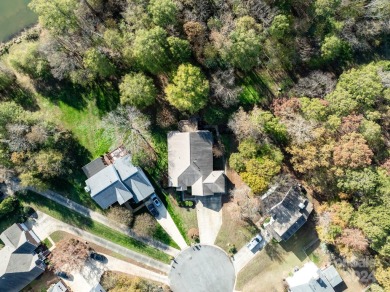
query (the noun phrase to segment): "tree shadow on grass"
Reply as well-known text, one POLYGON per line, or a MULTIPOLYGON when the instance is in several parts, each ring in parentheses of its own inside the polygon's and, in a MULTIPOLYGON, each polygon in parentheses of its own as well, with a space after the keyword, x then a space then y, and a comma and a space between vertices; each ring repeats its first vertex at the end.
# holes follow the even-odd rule
POLYGON ((267 254, 272 261, 276 261, 280 263, 284 262, 284 256, 279 249, 279 245, 277 243, 271 242, 269 244, 265 245, 265 247, 264 249, 267 254))
POLYGON ((60 101, 76 109, 82 110, 87 104, 83 96, 85 94, 86 88, 68 81, 60 81, 52 77, 45 80, 45 82, 40 82, 35 85, 38 92, 48 100, 57 105, 60 101))
POLYGON ((86 107, 89 100, 95 100, 96 106, 99 112, 99 115, 103 115, 116 108, 119 103, 119 94, 117 88, 109 82, 99 83, 92 83, 89 87, 84 87, 80 85, 74 84, 68 81, 60 81, 52 78, 44 82, 37 85, 37 91, 43 95, 47 99, 55 104, 62 102, 76 109, 81 110, 86 107))
POLYGON ((23 109, 30 111, 35 111, 39 110, 39 107, 33 94, 27 90, 21 87, 19 84, 15 83, 12 87, 7 90, 1 91, 0 92, 0 101, 13 101, 19 105, 23 107, 23 109))

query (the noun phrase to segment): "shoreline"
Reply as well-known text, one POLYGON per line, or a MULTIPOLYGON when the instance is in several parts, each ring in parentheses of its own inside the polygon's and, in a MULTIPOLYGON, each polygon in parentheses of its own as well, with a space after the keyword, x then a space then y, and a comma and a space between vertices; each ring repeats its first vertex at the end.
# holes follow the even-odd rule
POLYGON ((8 52, 11 47, 15 44, 17 44, 21 42, 26 39, 31 39, 38 38, 41 30, 41 28, 37 22, 33 24, 26 27, 20 31, 12 35, 11 35, 9 40, 5 42, 0 42, 0 56, 1 56, 8 52))

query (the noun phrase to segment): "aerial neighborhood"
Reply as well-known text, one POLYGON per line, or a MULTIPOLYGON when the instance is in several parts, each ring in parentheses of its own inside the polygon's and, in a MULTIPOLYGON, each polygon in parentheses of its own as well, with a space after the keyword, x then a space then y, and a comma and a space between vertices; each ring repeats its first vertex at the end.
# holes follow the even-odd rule
POLYGON ((225 0, 14 0, 0 2, 0 292, 326 292, 389 292, 390 285, 390 0, 225 0))

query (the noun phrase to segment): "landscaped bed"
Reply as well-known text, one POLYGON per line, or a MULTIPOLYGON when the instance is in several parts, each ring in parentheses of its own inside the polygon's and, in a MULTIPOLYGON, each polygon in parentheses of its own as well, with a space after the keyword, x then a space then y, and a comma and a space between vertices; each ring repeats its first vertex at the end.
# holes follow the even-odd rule
POLYGON ((154 248, 136 240, 110 228, 87 217, 85 217, 53 201, 47 199, 29 190, 25 195, 19 194, 18 197, 21 202, 45 213, 63 222, 77 227, 105 239, 113 242, 124 247, 146 255, 166 263, 170 263, 170 257, 166 254, 154 248))

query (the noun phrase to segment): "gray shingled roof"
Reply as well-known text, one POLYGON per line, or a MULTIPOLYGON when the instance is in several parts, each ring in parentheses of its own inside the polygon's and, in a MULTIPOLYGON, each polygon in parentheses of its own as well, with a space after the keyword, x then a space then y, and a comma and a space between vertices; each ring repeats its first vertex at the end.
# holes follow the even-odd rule
POLYGON ((211 195, 214 193, 225 193, 225 179, 222 172, 213 172, 213 159, 212 150, 213 140, 212 133, 208 131, 183 132, 173 131, 168 134, 168 167, 169 185, 184 190, 191 186, 193 195, 211 195))
POLYGON ((141 168, 136 167, 131 164, 131 155, 127 155, 116 159, 114 163, 105 167, 94 175, 86 180, 86 184, 89 188, 91 192, 91 196, 104 210, 116 202, 122 204, 133 198, 135 202, 140 202, 154 193, 154 189, 141 168))
POLYGON ((83 167, 82 168, 83 171, 88 178, 89 178, 96 174, 100 171, 105 168, 106 165, 103 162, 102 158, 100 156, 83 167))
POLYGON ((45 266, 34 252, 39 243, 39 239, 32 231, 27 229, 23 224, 14 224, 2 233, 0 237, 3 241, 5 245, 0 251, 0 257, 1 261, 0 270, 0 291, 5 291, 9 292, 18 291, 22 289, 38 276, 45 270, 45 266))
POLYGON ((334 278, 339 285, 342 281, 342 280, 335 268, 332 266, 324 270, 319 269, 313 262, 307 262, 301 269, 294 273, 294 275, 287 278, 286 280, 289 286, 291 292, 334 292, 333 286, 335 287, 326 276, 325 270, 329 269, 329 275, 333 280, 334 278))
MULTIPOLYGON (((274 235, 274 231, 282 240, 287 240, 306 222, 313 208, 312 204, 302 196, 300 191, 297 185, 291 187, 283 199, 271 208, 269 209, 267 206, 267 213, 273 217, 274 221, 269 225, 267 227, 274 235), (299 207, 300 203, 304 204, 305 208, 301 210, 299 207)), ((272 200, 272 193, 262 200, 265 204, 268 199, 272 200)))
POLYGON ((145 199, 154 193, 154 189, 152 185, 150 183, 145 174, 140 167, 139 169, 138 167, 138 172, 137 172, 124 181, 124 183, 127 187, 131 189, 135 195, 133 200, 137 203, 145 199))
POLYGON ((343 282, 342 278, 341 277, 334 266, 332 265, 322 270, 322 273, 327 279, 333 287, 335 287, 343 282))

